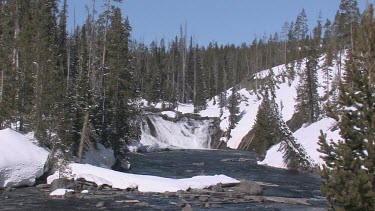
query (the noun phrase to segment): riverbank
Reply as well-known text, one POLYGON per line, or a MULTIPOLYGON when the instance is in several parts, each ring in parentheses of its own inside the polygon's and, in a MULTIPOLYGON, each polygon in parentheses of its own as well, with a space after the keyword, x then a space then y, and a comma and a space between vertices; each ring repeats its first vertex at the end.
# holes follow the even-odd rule
POLYGON ((141 154, 129 154, 133 166, 129 173, 158 176, 177 179, 202 175, 210 175, 223 174, 242 181, 256 181, 262 185, 262 194, 257 196, 240 193, 230 195, 229 191, 220 191, 209 188, 198 194, 194 190, 160 193, 142 193, 137 191, 115 190, 110 189, 104 190, 93 190, 86 194, 69 194, 63 197, 51 197, 49 188, 38 188, 34 187, 13 189, 9 191, 0 190, 0 210, 26 210, 30 209, 41 210, 88 210, 97 209, 120 210, 126 208, 145 210, 178 210, 186 206, 190 206, 195 210, 205 209, 220 210, 297 210, 320 209, 325 210, 325 200, 321 195, 319 190, 320 180, 319 174, 302 174, 290 171, 257 165, 257 160, 254 153, 246 151, 222 150, 179 150, 175 151, 156 152, 141 154), (278 198, 299 199, 303 202, 305 201, 309 204, 277 202, 278 198))

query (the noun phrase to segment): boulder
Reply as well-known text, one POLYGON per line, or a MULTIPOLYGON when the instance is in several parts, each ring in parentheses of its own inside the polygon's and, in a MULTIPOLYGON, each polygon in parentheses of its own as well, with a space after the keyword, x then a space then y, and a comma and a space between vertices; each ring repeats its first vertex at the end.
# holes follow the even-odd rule
POLYGON ((243 181, 238 185, 232 188, 233 191, 238 193, 242 193, 252 195, 262 195, 263 191, 262 187, 256 182, 252 181, 243 181))
POLYGON ((70 180, 65 178, 58 178, 60 179, 55 179, 51 184, 51 191, 54 191, 58 189, 74 189, 74 190, 78 189, 77 186, 77 185, 74 180, 70 180))
POLYGON ((43 175, 47 170, 46 168, 49 155, 49 152, 43 148, 36 145, 27 137, 11 129, 0 130, 0 188, 13 187, 26 186, 30 186, 34 185, 36 179, 43 175))

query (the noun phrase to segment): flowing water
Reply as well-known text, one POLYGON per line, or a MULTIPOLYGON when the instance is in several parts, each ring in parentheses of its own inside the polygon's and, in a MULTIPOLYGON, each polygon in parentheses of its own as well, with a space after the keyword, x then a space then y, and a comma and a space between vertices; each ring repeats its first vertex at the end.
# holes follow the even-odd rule
MULTIPOLYGON (((265 203, 256 203, 222 204, 220 208, 215 208, 193 207, 193 210, 205 210, 209 209, 214 210, 324 210, 325 206, 325 200, 319 191, 320 179, 319 175, 313 174, 303 174, 290 171, 271 168, 257 165, 255 153, 246 151, 204 150, 178 150, 172 151, 155 152, 142 154, 134 154, 130 155, 132 168, 129 173, 152 175, 173 178, 181 178, 190 177, 198 175, 208 175, 223 174, 241 180, 253 180, 273 185, 264 187, 263 196, 272 196, 296 198, 308 198, 311 206, 264 202, 265 203)), ((175 205, 179 200, 178 196, 174 195, 118 191, 102 191, 81 199, 77 198, 55 199, 48 197, 49 192, 32 187, 33 188, 20 188, 10 192, 0 190, 0 210, 10 210, 14 209, 23 210, 93 210, 97 209, 96 204, 100 201, 105 202, 105 206, 100 209, 106 210, 181 210, 181 208, 175 205), (134 204, 130 205, 122 203, 123 200, 137 200, 141 202, 146 202, 149 206, 143 206, 140 204, 134 204)))

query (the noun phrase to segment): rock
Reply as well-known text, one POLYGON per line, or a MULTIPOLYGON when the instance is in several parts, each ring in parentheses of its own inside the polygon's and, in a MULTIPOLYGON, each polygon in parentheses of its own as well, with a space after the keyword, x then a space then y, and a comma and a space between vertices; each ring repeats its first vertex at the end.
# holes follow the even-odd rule
POLYGON ((97 189, 100 190, 111 190, 112 188, 112 187, 106 184, 105 184, 98 186, 97 189))
POLYGON ((212 191, 217 192, 223 192, 224 188, 223 190, 222 185, 223 184, 219 183, 217 184, 213 186, 212 185, 212 189, 211 187, 212 191))
POLYGON ((243 181, 237 186, 232 188, 234 192, 241 193, 243 193, 253 195, 261 195, 263 192, 262 187, 257 183, 253 181, 243 181))
POLYGON ((243 158, 239 158, 238 161, 239 162, 246 162, 251 160, 249 159, 243 158))
POLYGON ((24 203, 20 203, 17 205, 22 206, 24 205, 24 203))
POLYGON ((199 199, 200 202, 207 202, 209 197, 205 196, 200 196, 199 199))
POLYGON ((66 198, 73 198, 75 196, 74 193, 75 192, 66 192, 64 196, 66 198))
POLYGON ((170 197, 176 196, 176 193, 167 191, 168 192, 164 192, 165 196, 170 197))
POLYGON ((50 186, 52 185, 46 184, 40 184, 36 186, 36 188, 45 189, 52 187, 50 186))
POLYGON ((215 202, 221 202, 221 199, 219 198, 210 198, 210 201, 215 202))
POLYGON ((8 187, 4 190, 7 192, 11 192, 13 189, 10 187, 8 187))
POLYGON ((60 179, 55 179, 51 184, 51 191, 54 191, 58 189, 75 189, 76 185, 76 184, 73 180, 69 180, 65 178, 58 178, 60 179))
POLYGON ((205 208, 210 208, 210 204, 209 203, 205 203, 205 207, 204 205, 205 208))
POLYGON ((96 204, 96 208, 100 208, 105 206, 105 202, 103 201, 101 201, 96 204))
POLYGON ((182 210, 183 211, 193 211, 192 206, 189 204, 185 204, 187 205, 183 207, 182 210))

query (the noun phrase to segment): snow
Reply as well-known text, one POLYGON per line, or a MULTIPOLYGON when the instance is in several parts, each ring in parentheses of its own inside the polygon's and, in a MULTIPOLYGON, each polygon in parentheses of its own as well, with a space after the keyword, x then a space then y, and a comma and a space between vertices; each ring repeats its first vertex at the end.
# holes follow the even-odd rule
POLYGON ((165 115, 171 118, 175 118, 176 116, 176 112, 172 111, 164 111, 160 113, 163 115, 165 115))
MULTIPOLYGON (((82 178, 86 179, 87 181, 94 182, 98 185, 106 184, 118 189, 137 188, 141 192, 175 192, 179 190, 186 190, 190 188, 205 188, 220 183, 238 183, 239 181, 224 175, 206 176, 196 176, 191 178, 179 179, 175 179, 146 175, 139 175, 119 172, 86 164, 71 163, 69 166, 70 172, 65 174, 66 177, 75 179, 82 178)), ((50 185, 54 179, 58 178, 58 172, 48 177, 47 181, 50 185)))
POLYGON ((42 148, 37 146, 30 141, 27 137, 11 129, 0 130, 0 188, 7 187, 27 186, 31 186, 35 183, 35 179, 43 175, 45 171, 45 166, 48 159, 49 153, 48 151, 42 148))
POLYGON ((51 195, 49 196, 63 196, 68 192, 74 192, 74 190, 70 189, 57 189, 49 194, 51 195))
MULTIPOLYGON (((333 130, 337 123, 334 119, 330 118, 324 118, 319 121, 312 124, 306 127, 303 127, 296 131, 293 135, 297 140, 297 143, 301 144, 304 148, 309 156, 311 157, 315 164, 317 164, 321 166, 324 162, 320 156, 322 156, 322 154, 316 150, 320 149, 319 148, 318 142, 320 134, 320 129, 327 135, 327 139, 328 143, 332 138, 336 142, 339 138, 340 140, 339 129, 333 130)), ((283 152, 279 151, 280 147, 280 143, 271 147, 267 152, 266 156, 264 160, 257 164, 270 166, 278 168, 287 168, 283 160, 283 152)))
POLYGON ((97 149, 92 150, 85 152, 84 157, 82 161, 82 163, 92 164, 93 165, 106 168, 110 168, 114 165, 116 160, 114 156, 114 151, 111 149, 107 148, 103 145, 98 143, 97 145, 97 149))
POLYGON ((265 159, 262 161, 258 161, 259 166, 260 165, 264 165, 271 166, 277 168, 281 168, 285 169, 287 168, 286 165, 283 160, 283 153, 280 149, 280 143, 271 147, 267 152, 265 159))
POLYGON ((325 162, 319 157, 323 155, 316 150, 320 148, 319 147, 318 142, 320 134, 320 130, 327 134, 327 138, 328 142, 332 139, 336 141, 341 138, 340 137, 339 130, 337 129, 333 131, 331 130, 336 126, 337 122, 334 119, 330 118, 325 118, 308 126, 304 128, 302 128, 298 130, 293 134, 295 138, 299 141, 299 143, 303 145, 306 150, 308 154, 317 164, 321 165, 325 162))

